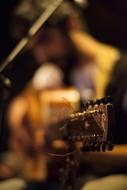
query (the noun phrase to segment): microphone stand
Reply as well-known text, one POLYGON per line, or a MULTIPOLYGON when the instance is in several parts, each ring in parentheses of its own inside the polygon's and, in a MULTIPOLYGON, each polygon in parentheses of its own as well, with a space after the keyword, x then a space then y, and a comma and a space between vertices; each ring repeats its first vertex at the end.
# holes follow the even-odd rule
MULTIPOLYGON (((11 82, 10 79, 6 78, 2 73, 7 67, 10 63, 12 63, 15 59, 24 49, 28 44, 29 42, 37 33, 48 19, 61 4, 64 1, 62 0, 54 0, 46 9, 34 23, 30 29, 28 31, 27 35, 21 39, 14 49, 11 52, 0 66, 0 86, 3 90, 2 91, 2 95, 0 107, 1 108, 0 113, 0 125, 1 127, 4 120, 3 114, 4 112, 5 105, 9 97, 9 91, 11 86, 11 82)), ((74 157, 71 158, 73 159, 67 158, 65 165, 65 170, 62 175, 62 177, 61 190, 75 190, 74 184, 73 183, 75 180, 75 171, 74 171, 77 167, 77 163, 78 162, 74 161, 74 157)), ((2 139, 3 142, 1 143, 0 148, 1 150, 4 143, 4 130, 5 129, 1 128, 0 133, 0 140, 2 139), (3 138, 2 136, 3 134, 3 138)))
POLYGON ((0 77, 0 153, 7 148, 6 145, 5 140, 8 134, 8 132, 5 125, 5 128, 4 126, 3 128, 5 119, 4 115, 8 99, 9 99, 10 91, 11 84, 10 80, 2 75, 0 77))
MULTIPOLYGON (((44 24, 55 11, 61 4, 64 1, 62 0, 51 0, 51 2, 49 5, 39 17, 33 24, 29 30, 28 31, 27 35, 20 40, 19 42, 7 57, 3 62, 0 67, 0 92, 1 90, 0 99, 1 97, 0 104, 0 141, 3 138, 4 138, 2 126, 3 122, 3 116, 5 105, 6 102, 9 97, 10 87, 11 87, 11 83, 10 79, 6 77, 2 74, 9 64, 13 62, 17 56, 21 53, 28 44, 30 40, 34 37, 44 24)), ((2 149, 3 141, 0 146, 0 150, 2 149)))
MULTIPOLYGON (((34 23, 28 31, 26 36, 22 38, 16 46, 7 57, 3 62, 0 67, 0 82, 1 92, 0 96, 2 96, 0 106, 0 139, 2 142, 0 146, 0 150, 2 150, 5 141, 4 136, 5 129, 2 126, 2 125, 4 121, 4 111, 6 103, 9 98, 10 91, 11 85, 11 81, 2 74, 9 64, 13 62, 17 56, 21 53, 28 44, 29 42, 37 33, 42 27, 44 24, 55 11, 61 4, 64 1, 62 0, 50 0, 52 1, 46 9, 34 23)), ((61 181, 60 189, 63 190, 76 190, 75 187, 75 183, 74 183, 77 176, 76 174, 77 172, 78 167, 78 163, 76 158, 75 155, 73 155, 71 156, 66 158, 63 172, 61 173, 60 171, 60 176, 61 178, 60 183, 61 181)))
POLYGON ((28 31, 27 35, 21 39, 14 49, 11 52, 7 57, 0 67, 0 73, 2 73, 7 66, 13 61, 14 61, 17 56, 28 44, 32 37, 33 38, 36 34, 41 28, 44 24, 54 12, 61 4, 64 1, 62 0, 54 0, 46 9, 34 23, 30 29, 28 31))

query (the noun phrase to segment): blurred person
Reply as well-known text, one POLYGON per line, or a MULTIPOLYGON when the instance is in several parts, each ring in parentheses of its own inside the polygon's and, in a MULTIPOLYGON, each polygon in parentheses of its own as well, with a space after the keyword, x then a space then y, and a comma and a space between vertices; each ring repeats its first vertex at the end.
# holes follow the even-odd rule
MULTIPOLYGON (((12 68, 13 71, 10 73, 10 77, 12 80, 12 95, 16 94, 21 91, 27 82, 33 75, 36 69, 42 64, 46 62, 51 62, 55 64, 61 68, 63 72, 63 82, 65 86, 76 85, 79 90, 87 88, 88 79, 86 83, 84 78, 82 78, 82 88, 78 82, 73 82, 75 75, 71 77, 71 72, 72 74, 73 69, 77 69, 78 65, 82 65, 81 68, 85 69, 85 62, 91 69, 93 64, 87 64, 88 63, 94 63, 94 59, 87 54, 82 54, 74 44, 69 35, 69 28, 75 28, 73 27, 80 28, 80 23, 78 18, 79 16, 79 11, 73 6, 72 2, 64 2, 55 12, 48 20, 44 25, 39 33, 32 39, 27 47, 26 51, 17 58, 17 67, 15 63, 12 68), (16 79, 17 73, 19 77, 18 80, 16 79)), ((36 1, 32 5, 30 0, 27 1, 21 1, 14 11, 12 21, 12 27, 14 20, 14 25, 16 29, 12 28, 12 34, 17 33, 13 37, 14 39, 21 38, 21 36, 26 34, 18 34, 18 28, 17 24, 21 23, 22 28, 28 29, 28 27, 39 15, 42 12, 48 7, 50 1, 36 1), (16 18, 19 22, 15 23, 16 18), (31 12, 33 13, 31 17, 31 12), (38 11, 34 11, 37 9, 38 11), (28 25, 25 23, 29 23, 28 25)), ((90 79, 90 83, 95 79, 90 79)), ((90 84, 91 86, 94 86, 90 84)), ((94 89, 91 90, 94 91, 94 89)), ((93 93, 94 96, 94 92, 93 93)))
POLYGON ((123 52, 116 48, 107 44, 102 43, 98 41, 85 31, 83 31, 72 29, 74 30, 70 30, 70 35, 73 41, 80 51, 85 53, 89 55, 90 56, 94 57, 95 61, 94 80, 94 87, 96 92, 95 96, 96 98, 100 98, 106 95, 108 95, 112 97, 112 99, 114 107, 116 123, 115 122, 116 127, 114 133, 114 142, 117 144, 125 144, 127 143, 126 139, 126 130, 127 132, 126 125, 127 121, 126 120, 126 83, 127 77, 126 79, 127 73, 126 67, 127 65, 127 59, 126 52, 123 52))
MULTIPOLYGON (((23 177, 27 180, 31 181, 27 186, 35 185, 39 185, 38 189, 42 187, 47 184, 47 179, 52 173, 56 173, 55 168, 52 172, 50 167, 58 168, 58 162, 56 167, 55 164, 56 160, 55 160, 52 167, 51 160, 52 158, 47 157, 47 153, 48 149, 54 149, 58 152, 63 150, 67 151, 66 145, 63 141, 59 140, 51 140, 54 136, 58 136, 50 127, 47 131, 47 125, 54 124, 62 118, 66 117, 67 113, 71 110, 66 109, 64 114, 64 103, 66 108, 66 103, 63 98, 67 96, 67 102, 69 98, 69 100, 73 102, 74 105, 78 103, 79 99, 79 94, 76 90, 72 89, 68 90, 63 89, 59 96, 60 90, 57 90, 58 87, 61 87, 62 81, 60 80, 61 75, 61 71, 57 67, 53 65, 48 63, 47 66, 45 63, 35 74, 31 82, 22 93, 11 102, 8 112, 8 120, 10 127, 10 131, 9 150, 20 156, 24 158, 25 163, 22 167, 21 172, 23 177), (56 112, 57 120, 51 116, 56 114, 54 113, 50 112, 50 105, 49 98, 55 101, 50 103, 55 105, 53 111, 56 112), (49 172, 49 176, 47 176, 47 168, 48 162, 50 165, 49 172), (40 94, 43 98, 42 103, 40 101, 40 94), (45 89, 49 89, 46 96, 45 93, 45 89), (50 96, 54 96, 54 92, 58 98, 50 96), (41 83, 40 84, 40 79, 43 79, 41 83), (58 108, 60 110, 54 110, 58 108), (54 135, 52 136, 52 130, 54 135), (54 72, 56 74, 54 77, 54 72), (44 92, 44 97, 42 96, 44 92), (56 89, 56 91, 52 89, 56 89), (49 93, 52 95, 48 95, 49 93), (19 111, 19 107, 21 108, 19 111), (22 170, 24 171, 22 174, 22 170)), ((52 179, 48 181, 49 185, 53 186, 52 179)), ((58 174, 52 178, 56 180, 58 174)), ((51 126, 52 128, 55 126, 51 126)))
MULTIPOLYGON (((12 90, 14 89, 16 92, 22 89, 26 80, 32 76, 36 68, 42 65, 39 69, 40 71, 44 70, 43 74, 42 83, 40 83, 43 88, 54 88, 65 85, 70 85, 71 83, 70 78, 70 74, 73 67, 78 63, 80 59, 79 60, 80 55, 78 54, 76 49, 64 30, 60 26, 56 24, 52 25, 47 23, 42 29, 39 33, 30 43, 27 48, 27 50, 23 56, 18 58, 21 64, 16 69, 16 64, 11 76, 13 81, 15 81, 12 85, 12 90), (52 64, 47 65, 47 70, 45 70, 47 61, 54 62, 54 67, 52 64), (56 78, 57 74, 60 70, 59 77, 60 78, 56 78), (28 68, 24 70, 27 64, 28 68), (19 80, 16 79, 18 74, 19 80), (50 74, 50 69, 52 72, 50 74), (24 74, 29 76, 24 76, 24 74), (52 67, 54 70, 52 71, 52 67), (56 79, 56 84, 55 82, 56 79)), ((39 104, 38 98, 34 103, 37 91, 30 87, 24 93, 20 95, 14 100, 10 106, 13 110, 9 111, 10 116, 9 125, 12 126, 10 131, 11 133, 9 144, 11 149, 15 152, 26 152, 30 149, 31 145, 31 135, 32 137, 31 131, 24 129, 24 125, 30 126, 32 129, 37 126, 41 129, 43 123, 42 119, 38 110, 39 104), (27 119, 26 112, 30 115, 31 123, 29 123, 27 119), (33 102, 30 106, 29 101, 33 102)), ((37 148, 39 141, 35 136, 39 134, 42 143, 44 137, 43 130, 40 130, 40 132, 36 132, 33 137, 37 140, 32 142, 32 146, 37 148)), ((35 77, 36 79, 36 74, 35 77)))
MULTIPOLYGON (((93 75, 94 74, 93 80, 94 79, 94 86, 95 91, 94 97, 99 98, 103 97, 106 94, 111 96, 113 101, 115 113, 116 123, 116 127, 114 131, 114 144, 122 144, 119 146, 116 145, 115 149, 111 152, 103 154, 99 153, 93 153, 86 155, 86 163, 90 164, 94 168, 95 166, 95 176, 115 174, 127 174, 127 167, 126 163, 127 155, 127 145, 126 147, 127 139, 127 131, 126 124, 127 126, 126 115, 126 84, 127 68, 126 70, 127 59, 126 54, 124 55, 120 50, 115 47, 102 43, 98 41, 89 34, 80 28, 76 28, 70 27, 68 31, 69 35, 79 51, 93 58, 94 62, 94 69, 93 75), (102 169, 99 171, 99 167, 102 169), (123 84, 121 87, 121 83, 123 84), (108 159, 110 160, 108 163, 108 159), (104 170, 107 169, 107 171, 104 170)), ((115 188, 122 189, 126 189, 126 175, 119 176, 115 175, 113 177, 102 180, 102 184, 100 180, 100 186, 98 180, 98 187, 96 183, 93 183, 93 187, 95 190, 95 184, 98 189, 105 181, 111 183, 110 179, 116 180, 118 179, 117 185, 113 187, 111 185, 111 189, 115 188)), ((82 77, 83 75, 79 76, 82 77)), ((109 185, 108 188, 109 190, 109 185)))
POLYGON ((121 57, 116 63, 112 72, 112 74, 108 85, 106 89, 106 94, 110 94, 112 97, 114 105, 115 112, 116 118, 116 127, 114 137, 115 143, 120 144, 126 144, 127 142, 126 134, 127 132, 127 118, 126 101, 126 93, 127 89, 126 85, 127 77, 127 56, 125 52, 124 51, 121 55, 121 57))
POLYGON ((84 186, 80 189, 87 190, 91 190, 101 188, 105 185, 105 188, 113 190, 114 189, 126 189, 127 167, 126 161, 127 159, 127 145, 126 147, 127 139, 127 129, 126 127, 127 125, 125 108, 126 102, 125 96, 126 88, 126 79, 127 73, 126 66, 127 60, 125 55, 123 56, 122 52, 116 48, 106 44, 101 43, 95 39, 87 33, 83 31, 78 31, 72 30, 70 34, 72 39, 74 42, 82 52, 87 53, 94 57, 96 61, 95 62, 96 67, 95 74, 95 78, 94 76, 95 81, 96 97, 98 98, 102 97, 106 94, 111 96, 113 101, 116 123, 116 127, 114 131, 114 144, 121 144, 120 146, 116 145, 113 151, 108 153, 91 153, 84 155, 84 160, 88 167, 88 173, 85 177, 83 181, 84 181, 84 186), (117 179, 117 183, 113 185, 110 185, 117 179), (124 174, 120 176, 116 176, 120 174, 124 174), (109 177, 103 177, 107 175, 109 177), (87 182, 87 177, 89 179, 87 182), (121 83, 123 84, 121 87, 121 83))
MULTIPOLYGON (((53 88, 57 88, 62 85, 61 77, 62 73, 58 67, 50 63, 48 63, 43 65, 40 70, 36 72, 34 77, 31 83, 26 88, 26 89, 10 103, 8 111, 8 116, 9 130, 10 134, 8 144, 8 152, 3 153, 3 158, 0 164, 1 165, 0 176, 5 179, 5 183, 0 184, 0 187, 6 187, 10 190, 8 185, 11 183, 13 188, 15 185, 15 180, 19 178, 24 179, 25 187, 26 185, 28 190, 28 188, 33 189, 34 186, 38 186, 38 189, 42 187, 44 188, 51 189, 50 185, 53 186, 53 184, 46 185, 45 181, 47 180, 47 162, 48 158, 45 151, 46 143, 45 134, 46 132, 44 124, 45 122, 43 117, 42 108, 40 108, 39 91, 48 88, 52 89, 53 88), (15 178, 14 180, 9 181, 8 179, 12 179, 15 178), (41 76, 42 83, 40 83, 40 78, 41 76)), ((18 180, 17 181, 17 189, 18 187, 18 180)), ((19 187, 20 189, 20 182, 19 187)))
MULTIPOLYGON (((31 41, 27 48, 27 51, 18 58, 17 57, 17 62, 22 63, 18 65, 18 69, 14 64, 13 71, 10 76, 13 82, 12 85, 12 92, 18 93, 24 88, 26 81, 30 80, 34 73, 37 68, 42 65, 39 69, 43 74, 42 83, 40 83, 42 89, 47 88, 55 88, 63 85, 68 86, 71 84, 70 75, 72 69, 79 61, 80 56, 77 51, 73 44, 62 28, 56 25, 46 24, 36 37, 31 41), (52 64, 47 65, 47 69, 45 63, 50 61, 54 63, 54 67, 52 64), (57 77, 57 73, 59 73, 58 79, 57 77), (17 74, 19 78, 17 80, 17 74)), ((21 168, 26 170, 24 173, 25 177, 29 179, 45 181, 46 175, 46 168, 44 168, 46 165, 45 153, 43 151, 39 152, 44 149, 45 143, 45 131, 43 128, 43 119, 40 115, 39 101, 37 95, 37 90, 30 86, 11 102, 9 110, 10 119, 9 120, 10 130, 9 149, 15 154, 19 155, 25 159, 26 159, 25 164, 28 160, 28 164, 26 164, 21 168), (27 154, 31 150, 39 153, 30 156, 27 154), (27 119, 30 118, 31 122, 27 119), (27 128, 23 127, 27 125, 27 128), (28 172, 26 171, 28 166, 28 172)), ((35 82, 32 83, 35 85, 35 82)), ((35 76, 36 79, 36 73, 35 76)))
MULTIPOLYGON (((33 132, 37 133, 36 132, 37 128, 41 132, 42 130, 42 136, 39 137, 42 138, 42 143, 43 141, 44 136, 43 132, 46 133, 43 131, 43 127, 45 123, 43 116, 44 114, 44 110, 42 110, 41 105, 42 107, 40 100, 40 93, 43 93, 44 90, 49 89, 54 89, 61 88, 62 86, 62 82, 61 78, 62 72, 58 67, 50 63, 46 63, 48 64, 44 64, 36 71, 34 76, 30 83, 29 83, 21 94, 15 98, 14 99, 10 104, 8 110, 8 120, 10 128, 11 132, 12 130, 12 135, 14 134, 20 137, 21 136, 20 142, 23 147, 22 148, 18 148, 20 152, 24 151, 21 149, 23 148, 25 152, 25 146, 26 146, 26 150, 29 149, 30 144, 30 140, 27 134, 31 134, 33 132), (26 133, 26 141, 24 138, 26 133)), ((34 142, 33 146, 36 146, 36 143, 34 142)), ((12 137, 12 142, 13 140, 16 137, 12 137)), ((13 143, 12 146, 13 148, 13 143)), ((15 144, 14 147, 15 149, 15 144)))

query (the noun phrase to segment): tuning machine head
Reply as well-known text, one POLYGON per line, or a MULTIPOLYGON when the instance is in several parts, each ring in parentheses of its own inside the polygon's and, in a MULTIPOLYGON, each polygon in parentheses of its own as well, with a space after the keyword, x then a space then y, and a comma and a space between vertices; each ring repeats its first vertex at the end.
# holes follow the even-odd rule
POLYGON ((100 105, 102 103, 102 99, 98 99, 95 101, 95 105, 100 105))
POLYGON ((92 152, 90 151, 95 152, 104 152, 108 150, 108 151, 112 151, 113 149, 113 144, 104 142, 99 142, 95 143, 88 143, 84 144, 82 148, 81 149, 82 152, 92 152))
POLYGON ((90 149, 89 145, 84 145, 81 149, 82 152, 89 152, 90 150, 90 149))
POLYGON ((86 105, 87 107, 92 106, 92 108, 95 104, 96 103, 92 100, 88 100, 86 105))
POLYGON ((109 96, 99 99, 98 98, 95 102, 96 105, 97 103, 97 105, 110 103, 112 102, 112 98, 109 96))
POLYGON ((108 151, 112 151, 114 146, 112 145, 114 144, 108 143, 108 151))
POLYGON ((95 101, 91 100, 87 100, 89 101, 83 101, 82 105, 83 111, 86 110, 90 109, 89 108, 94 106, 95 105, 95 101))

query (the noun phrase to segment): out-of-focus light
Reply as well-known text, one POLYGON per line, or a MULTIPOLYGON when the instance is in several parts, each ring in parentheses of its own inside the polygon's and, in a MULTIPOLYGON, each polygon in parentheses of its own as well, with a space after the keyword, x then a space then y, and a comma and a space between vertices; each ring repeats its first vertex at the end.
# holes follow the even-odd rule
POLYGON ((63 83, 62 81, 63 77, 63 74, 61 70, 55 65, 51 63, 46 63, 44 64, 36 71, 32 81, 32 86, 33 84, 34 89, 39 90, 50 88, 52 88, 61 87, 63 83))
POLYGON ((88 0, 75 0, 73 1, 79 5, 79 6, 86 7, 88 4, 88 0))

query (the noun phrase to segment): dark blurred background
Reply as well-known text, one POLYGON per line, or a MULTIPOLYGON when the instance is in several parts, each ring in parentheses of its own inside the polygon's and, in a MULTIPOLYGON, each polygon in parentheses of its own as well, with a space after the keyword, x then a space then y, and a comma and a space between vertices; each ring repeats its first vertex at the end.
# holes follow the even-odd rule
MULTIPOLYGON (((87 22, 87 24, 89 28, 90 33, 103 42, 105 42, 117 46, 118 48, 126 50, 127 48, 126 36, 127 32, 127 18, 126 20, 127 14, 127 1, 125 0, 88 0, 88 4, 87 5, 83 10, 84 17, 87 22)), ((0 22, 1 26, 0 33, 0 50, 1 52, 0 57, 0 61, 7 55, 14 45, 14 42, 11 40, 9 31, 10 29, 10 20, 13 10, 18 2, 20 1, 18 0, 5 0, 7 1, 2 0, 0 3, 0 22)))

